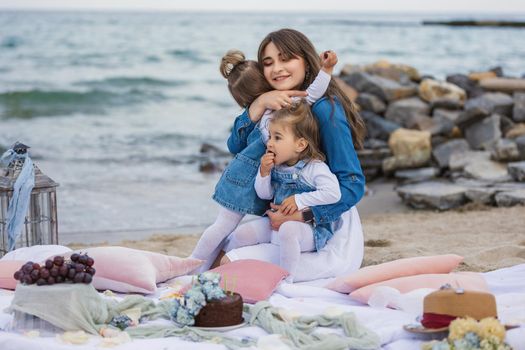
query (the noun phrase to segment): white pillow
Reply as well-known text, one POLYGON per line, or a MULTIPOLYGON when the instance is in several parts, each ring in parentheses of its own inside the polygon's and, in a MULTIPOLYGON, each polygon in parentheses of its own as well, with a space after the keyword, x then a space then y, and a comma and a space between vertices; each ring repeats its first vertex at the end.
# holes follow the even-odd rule
POLYGON ((62 255, 73 250, 65 246, 59 245, 37 245, 29 247, 22 247, 9 252, 0 259, 1 260, 19 260, 24 261, 43 262, 48 258, 52 256, 58 255, 62 255))

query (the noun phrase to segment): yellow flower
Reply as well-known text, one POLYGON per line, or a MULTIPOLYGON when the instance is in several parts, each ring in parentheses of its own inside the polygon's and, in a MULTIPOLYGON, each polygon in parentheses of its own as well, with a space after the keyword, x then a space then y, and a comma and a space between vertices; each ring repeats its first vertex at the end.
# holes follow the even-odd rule
POLYGON ((465 318, 459 318, 452 321, 449 328, 449 334, 448 339, 452 341, 462 339, 467 332, 473 332, 479 334, 479 325, 477 321, 472 318, 469 317, 465 318))
POLYGON ((497 319, 493 318, 485 318, 480 321, 479 324, 480 325, 478 334, 481 338, 486 339, 490 339, 492 335, 497 338, 499 341, 503 341, 505 337, 506 332, 504 327, 497 319))

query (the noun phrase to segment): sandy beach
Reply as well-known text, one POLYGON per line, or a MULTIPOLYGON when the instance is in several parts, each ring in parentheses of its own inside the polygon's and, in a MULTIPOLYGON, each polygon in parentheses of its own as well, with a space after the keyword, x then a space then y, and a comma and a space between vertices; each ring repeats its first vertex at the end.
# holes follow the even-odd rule
MULTIPOLYGON (((458 269, 466 271, 489 271, 500 268, 525 263, 525 207, 498 208, 479 206, 465 206, 459 209, 443 212, 411 209, 403 205, 393 190, 393 184, 388 182, 379 182, 369 185, 369 194, 358 205, 361 217, 365 239, 365 253, 363 266, 372 265, 401 258, 419 256, 452 253, 462 255, 465 259, 458 269)), ((170 234, 162 233, 151 235, 148 239, 132 240, 124 240, 113 245, 118 245, 184 257, 190 254, 198 239, 200 232, 192 235, 170 234)), ((77 243, 67 244, 74 249, 79 249, 89 246, 110 245, 102 241, 88 245, 77 243)))

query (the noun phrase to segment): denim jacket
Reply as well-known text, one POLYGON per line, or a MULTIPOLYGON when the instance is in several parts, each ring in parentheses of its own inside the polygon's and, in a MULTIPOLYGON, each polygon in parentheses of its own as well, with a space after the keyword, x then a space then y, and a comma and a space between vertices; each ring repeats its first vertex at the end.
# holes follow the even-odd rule
MULTIPOLYGON (((364 194, 365 180, 356 151, 354 147, 350 128, 343 107, 336 98, 332 103, 326 96, 316 102, 312 107, 312 111, 319 123, 321 150, 326 156, 326 162, 339 181, 341 192, 341 199, 338 203, 312 207, 316 224, 322 224, 336 221, 342 214, 358 203, 364 194)), ((231 153, 236 154, 242 151, 248 145, 248 136, 257 125, 248 117, 248 108, 235 120, 233 129, 227 143, 231 153)))
POLYGON ((339 182, 341 191, 341 197, 340 201, 334 204, 311 207, 317 224, 332 222, 336 220, 345 212, 358 203, 364 194, 365 184, 365 180, 357 154, 353 144, 350 126, 349 127, 343 107, 336 98, 332 103, 326 96, 316 102, 312 107, 312 112, 317 119, 319 124, 321 147, 321 151, 326 155, 326 162, 330 168, 331 172, 335 174, 339 182))
POLYGON ((214 200, 224 207, 239 213, 246 214, 263 215, 269 207, 269 201, 260 199, 257 195, 254 186, 257 171, 260 164, 260 159, 265 152, 266 148, 260 129, 250 120, 246 111, 235 120, 233 132, 228 141, 228 148, 235 156, 228 165, 217 183, 213 197, 214 200))

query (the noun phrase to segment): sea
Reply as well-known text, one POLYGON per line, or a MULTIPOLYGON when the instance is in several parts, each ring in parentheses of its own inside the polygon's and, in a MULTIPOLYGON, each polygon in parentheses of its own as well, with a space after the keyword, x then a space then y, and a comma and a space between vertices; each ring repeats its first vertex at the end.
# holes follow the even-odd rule
POLYGON ((259 43, 268 32, 286 27, 297 29, 308 36, 319 51, 330 49, 337 52, 339 58, 336 73, 346 64, 368 64, 382 59, 413 66, 421 72, 443 80, 448 74, 485 70, 500 65, 507 76, 522 76, 525 72, 525 28, 503 28, 423 26, 421 20, 480 19, 525 20, 525 15, 515 14, 468 15, 446 14, 329 13, 125 12, 7 11, 0 11, 0 149, 9 148, 16 140, 29 145, 32 158, 41 170, 57 182, 59 233, 62 241, 87 241, 115 237, 132 239, 159 232, 198 233, 215 219, 219 206, 210 198, 220 173, 203 173, 198 170, 204 156, 200 152, 202 144, 207 143, 226 151, 226 141, 234 119, 241 111, 229 94, 224 80, 218 70, 220 59, 228 49, 235 48, 245 51, 247 58, 255 58, 259 43))

